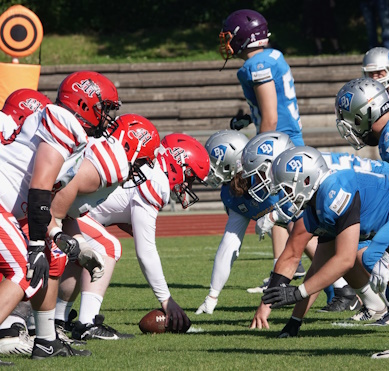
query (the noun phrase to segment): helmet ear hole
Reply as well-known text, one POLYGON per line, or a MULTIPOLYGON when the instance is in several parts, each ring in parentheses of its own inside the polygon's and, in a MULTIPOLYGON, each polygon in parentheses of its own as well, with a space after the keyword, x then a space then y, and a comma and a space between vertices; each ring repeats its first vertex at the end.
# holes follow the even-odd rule
POLYGON ((304 185, 307 186, 310 184, 310 177, 309 176, 305 178, 304 181, 304 185))
POLYGON ((78 102, 78 106, 84 111, 86 112, 89 111, 89 108, 87 104, 81 99, 78 102))

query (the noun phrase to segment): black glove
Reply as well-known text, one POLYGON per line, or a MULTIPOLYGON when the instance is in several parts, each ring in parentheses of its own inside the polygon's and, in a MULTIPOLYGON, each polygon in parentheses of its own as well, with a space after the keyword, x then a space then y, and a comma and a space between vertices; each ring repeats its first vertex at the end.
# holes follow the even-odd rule
POLYGON ((49 264, 46 257, 44 252, 45 248, 45 244, 44 241, 30 241, 28 249, 28 258, 26 279, 31 280, 30 285, 31 287, 36 288, 39 283, 42 278, 43 280, 43 287, 47 287, 46 286, 48 282, 49 272, 49 264))
POLYGON ((70 262, 74 262, 77 261, 80 254, 80 249, 78 241, 74 238, 62 232, 57 232, 53 238, 53 240, 60 250, 67 254, 68 258, 70 262))
POLYGON ((281 332, 278 336, 278 338, 283 338, 296 337, 302 324, 302 321, 292 318, 290 318, 286 325, 284 327, 281 332))
POLYGON ((247 114, 244 114, 243 116, 243 110, 239 110, 237 115, 232 118, 230 122, 230 128, 233 130, 238 130, 238 131, 248 126, 251 122, 251 116, 247 114))
POLYGON ((269 289, 264 290, 264 294, 261 300, 266 304, 272 304, 271 307, 273 309, 281 307, 286 305, 293 304, 297 302, 302 300, 303 298, 300 291, 298 287, 284 284, 281 284, 280 286, 268 288, 269 289))

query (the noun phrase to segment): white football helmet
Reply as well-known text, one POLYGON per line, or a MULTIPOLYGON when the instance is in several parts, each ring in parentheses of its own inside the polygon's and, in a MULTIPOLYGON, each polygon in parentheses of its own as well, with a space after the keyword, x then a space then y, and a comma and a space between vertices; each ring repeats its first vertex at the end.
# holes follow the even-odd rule
POLYGON ((241 177, 246 178, 256 175, 255 180, 248 191, 251 196, 252 197, 259 202, 262 202, 270 196, 271 192, 271 182, 272 182, 270 173, 273 160, 281 153, 287 149, 294 147, 293 143, 287 134, 281 132, 272 131, 262 133, 252 138, 243 150, 242 159, 243 172, 241 177))
POLYGON ((274 161, 272 167, 272 172, 274 191, 280 193, 281 198, 276 204, 276 209, 286 220, 290 220, 295 216, 297 216, 318 189, 321 179, 328 173, 329 169, 323 157, 319 151, 314 148, 306 146, 298 146, 287 150, 280 154, 274 161))
POLYGON ((220 184, 229 182, 236 174, 238 172, 242 170, 241 159, 242 151, 249 140, 245 135, 235 130, 221 130, 211 135, 205 144, 205 148, 209 154, 210 160, 210 170, 208 176, 207 181, 213 188, 217 188, 220 184))
POLYGON ((345 139, 357 150, 363 148, 368 142, 369 135, 371 131, 372 124, 378 120, 384 114, 389 111, 389 95, 384 86, 379 82, 371 78, 361 78, 348 81, 339 91, 336 97, 335 108, 337 127, 341 137, 345 139))
POLYGON ((385 76, 375 79, 380 82, 387 88, 389 87, 389 49, 382 47, 375 47, 366 52, 365 57, 364 55, 362 69, 364 77, 373 77, 374 72, 384 71, 386 72, 385 76))

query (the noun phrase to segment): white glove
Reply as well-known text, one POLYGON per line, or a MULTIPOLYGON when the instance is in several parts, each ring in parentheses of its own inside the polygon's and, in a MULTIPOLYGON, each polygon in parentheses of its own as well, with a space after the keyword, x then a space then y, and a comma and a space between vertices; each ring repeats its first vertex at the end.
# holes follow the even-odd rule
POLYGON ((274 211, 272 212, 267 214, 261 218, 257 220, 255 227, 255 231, 259 236, 259 240, 265 239, 264 238, 266 233, 269 233, 275 224, 276 220, 272 221, 269 214, 273 214, 277 215, 274 211))
POLYGON ((381 292, 385 290, 388 284, 389 278, 389 254, 385 251, 383 255, 379 261, 375 264, 370 276, 369 283, 373 291, 377 293, 381 292))
POLYGON ((77 238, 81 249, 78 259, 79 264, 83 267, 88 270, 91 276, 91 282, 95 282, 103 276, 104 272, 104 260, 101 254, 93 250, 89 245, 84 238, 81 237, 77 238))
POLYGON ((217 298, 211 298, 210 296, 206 296, 205 300, 204 301, 200 306, 195 313, 197 315, 204 313, 211 314, 212 314, 217 304, 218 300, 217 298))

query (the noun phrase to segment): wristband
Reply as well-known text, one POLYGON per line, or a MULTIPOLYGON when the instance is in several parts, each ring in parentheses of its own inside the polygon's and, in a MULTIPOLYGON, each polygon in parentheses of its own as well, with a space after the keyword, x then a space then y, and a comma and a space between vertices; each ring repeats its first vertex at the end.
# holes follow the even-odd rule
POLYGON ((299 290, 301 295, 304 300, 306 298, 310 295, 307 292, 304 284, 302 284, 298 286, 298 290, 299 290))
POLYGON ((62 233, 62 232, 61 228, 57 227, 53 227, 49 233, 49 237, 55 242, 55 238, 58 233, 62 233))
POLYGON ((270 277, 269 283, 268 284, 268 288, 281 286, 281 284, 285 284, 288 285, 291 281, 291 279, 287 278, 287 277, 280 274, 276 273, 272 271, 270 277))

